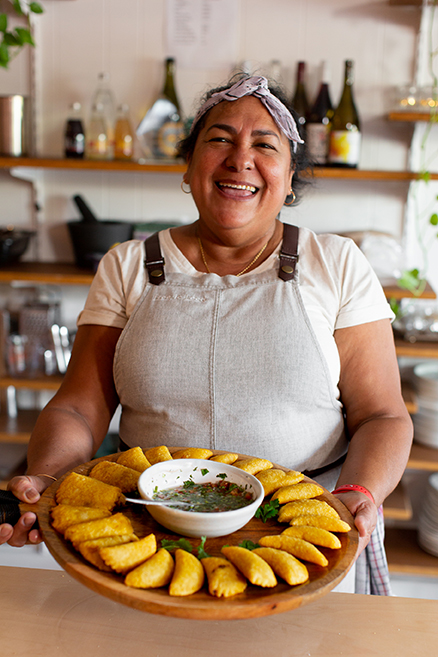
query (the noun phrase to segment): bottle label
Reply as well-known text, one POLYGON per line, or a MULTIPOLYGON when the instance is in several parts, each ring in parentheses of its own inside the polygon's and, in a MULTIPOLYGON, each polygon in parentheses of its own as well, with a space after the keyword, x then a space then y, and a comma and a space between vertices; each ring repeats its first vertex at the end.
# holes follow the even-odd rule
POLYGON ((157 146, 159 155, 171 158, 176 157, 177 151, 177 146, 179 142, 184 136, 184 126, 182 122, 166 121, 159 129, 157 137, 157 146))
POLYGON ((310 155, 316 164, 326 164, 328 156, 329 140, 330 133, 329 128, 329 124, 325 125, 322 123, 306 123, 306 140, 310 155))
POLYGON ((335 130, 331 132, 330 137, 329 162, 333 164, 343 164, 349 166, 357 166, 360 156, 361 134, 358 130, 335 130))

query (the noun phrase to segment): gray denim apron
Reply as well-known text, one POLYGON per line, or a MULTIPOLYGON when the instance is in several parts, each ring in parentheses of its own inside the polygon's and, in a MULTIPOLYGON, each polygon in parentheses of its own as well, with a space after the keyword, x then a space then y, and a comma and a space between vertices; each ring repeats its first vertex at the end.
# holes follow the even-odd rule
MULTIPOLYGON (((280 261, 280 269, 240 277, 209 274, 195 278, 185 274, 166 273, 159 253, 148 265, 149 279, 139 301, 118 342, 114 364, 114 378, 122 409, 120 436, 125 445, 146 448, 159 444, 205 447, 242 453, 268 459, 287 467, 316 474, 315 470, 342 460, 347 448, 341 405, 335 397, 327 364, 304 308, 296 276, 285 255, 280 261), (158 259, 161 264, 161 285, 156 283, 158 259)), ((339 471, 336 467, 322 483, 329 488, 335 483, 339 471)), ((296 227, 285 225, 285 232, 292 229, 296 227)))

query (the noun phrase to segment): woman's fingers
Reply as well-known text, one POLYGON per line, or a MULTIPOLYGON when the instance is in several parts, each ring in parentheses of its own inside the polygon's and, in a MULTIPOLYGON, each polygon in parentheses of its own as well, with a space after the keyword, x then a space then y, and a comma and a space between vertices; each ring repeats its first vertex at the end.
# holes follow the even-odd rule
POLYGON ((367 496, 360 492, 353 491, 336 494, 339 498, 348 509, 354 518, 355 526, 359 534, 358 556, 367 545, 377 522, 377 508, 367 496))
MULTIPOLYGON (((0 526, 0 545, 6 543, 15 547, 21 547, 29 542, 35 544, 42 542, 42 537, 40 531, 34 527, 37 520, 36 514, 31 511, 27 511, 20 516, 15 526, 5 523, 0 526)), ((12 478, 8 485, 8 490, 12 492, 20 501, 30 504, 34 504, 40 499, 40 495, 48 485, 40 477, 32 476, 19 476, 12 478)))

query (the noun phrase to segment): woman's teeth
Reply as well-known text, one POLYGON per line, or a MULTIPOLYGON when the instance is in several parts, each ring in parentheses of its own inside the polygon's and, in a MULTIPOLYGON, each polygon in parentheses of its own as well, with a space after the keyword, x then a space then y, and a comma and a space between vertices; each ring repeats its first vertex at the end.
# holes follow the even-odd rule
POLYGON ((253 186, 247 185, 230 184, 218 183, 219 186, 233 189, 249 191, 254 194, 257 190, 257 188, 253 186))

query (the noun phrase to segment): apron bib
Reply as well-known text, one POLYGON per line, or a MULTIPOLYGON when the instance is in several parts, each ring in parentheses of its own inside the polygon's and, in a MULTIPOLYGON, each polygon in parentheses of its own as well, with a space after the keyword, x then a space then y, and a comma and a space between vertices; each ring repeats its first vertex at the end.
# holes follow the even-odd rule
MULTIPOLYGON (((297 281, 289 272, 281 278, 284 260, 280 261, 280 273, 275 270, 241 277, 210 274, 197 278, 184 274, 166 273, 159 285, 148 283, 118 342, 114 364, 114 380, 123 410, 120 423, 120 437, 127 447, 139 445, 145 449, 160 444, 201 447, 244 453, 267 459, 296 470, 315 470, 337 461, 347 452, 341 404, 335 397, 327 365, 303 305, 297 281)), ((148 270, 159 277, 156 257, 148 270)))

